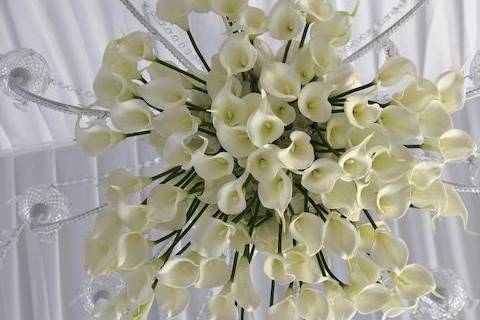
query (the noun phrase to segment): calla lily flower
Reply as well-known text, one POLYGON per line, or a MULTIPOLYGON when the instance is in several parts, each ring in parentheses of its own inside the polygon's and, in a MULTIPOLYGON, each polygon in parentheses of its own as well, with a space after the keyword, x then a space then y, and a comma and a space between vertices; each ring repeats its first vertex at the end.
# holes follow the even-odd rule
POLYGON ((234 301, 230 294, 221 294, 213 296, 209 301, 208 304, 208 320, 237 320, 237 309, 235 305, 234 301))
POLYGON ((222 16, 233 17, 237 14, 240 10, 248 5, 248 0, 210 0, 210 5, 213 11, 222 16))
POLYGON ((457 192, 453 186, 449 185, 444 185, 446 194, 447 205, 432 218, 432 222, 434 226, 437 219, 441 217, 452 217, 459 216, 462 220, 465 230, 468 231, 467 227, 468 217, 468 212, 462 199, 457 192))
POLYGON ((435 289, 435 283, 433 277, 429 271, 422 266, 417 264, 411 264, 406 266, 398 273, 393 277, 393 281, 396 289, 399 294, 404 298, 409 299, 414 301, 435 289))
POLYGON ((220 257, 226 250, 230 242, 230 237, 235 233, 235 227, 215 218, 207 217, 196 227, 195 232, 192 237, 192 249, 201 255, 208 258, 211 257, 220 257))
POLYGON ((90 238, 96 242, 106 244, 113 244, 118 238, 121 234, 122 230, 122 222, 120 218, 116 209, 106 209, 97 216, 95 222, 94 230, 90 238))
POLYGON ((274 255, 268 255, 265 260, 263 269, 265 274, 271 279, 277 281, 275 282, 281 285, 286 285, 290 283, 295 280, 295 276, 287 271, 288 266, 287 264, 287 260, 280 256, 274 255))
POLYGON ((328 302, 324 295, 320 291, 316 290, 308 285, 303 285, 300 291, 300 293, 297 299, 297 306, 300 317, 306 320, 327 320, 329 312, 329 307, 328 302))
POLYGON ((140 191, 146 187, 151 181, 151 179, 147 177, 134 176, 130 174, 124 169, 117 169, 109 174, 107 178, 101 183, 102 191, 110 205, 115 206, 135 193, 140 191))
POLYGON ((339 256, 343 259, 349 259, 355 255, 359 242, 359 236, 354 226, 348 221, 339 217, 332 216, 328 218, 326 223, 324 225, 323 238, 324 246, 331 251, 339 256))
POLYGON ((285 126, 286 126, 294 122, 296 118, 296 112, 294 108, 286 102, 283 100, 271 96, 267 98, 269 102, 272 110, 275 115, 283 121, 285 126))
POLYGON ((147 212, 147 207, 142 205, 133 206, 121 205, 118 209, 118 215, 123 224, 130 230, 136 232, 142 232, 146 229, 148 225, 147 212))
POLYGON ((188 290, 183 288, 176 288, 163 285, 164 284, 157 283, 154 292, 156 302, 162 311, 163 310, 165 312, 168 319, 172 318, 181 313, 188 305, 190 301, 190 294, 188 290))
POLYGON ((388 301, 390 297, 390 291, 384 285, 374 283, 369 285, 364 288, 355 296, 353 300, 355 305, 355 309, 361 314, 370 314, 375 312, 381 309, 388 301))
POLYGON ((287 273, 294 275, 297 281, 301 281, 312 284, 318 283, 322 280, 322 276, 319 269, 318 264, 315 258, 308 255, 304 246, 299 245, 289 250, 285 253, 285 257, 287 261, 287 273))
MULTIPOLYGON (((343 11, 335 11, 332 18, 325 21, 316 21, 312 26, 311 34, 313 38, 318 37, 322 37, 326 39, 334 45, 334 46, 339 47, 344 45, 350 40, 351 34, 350 21, 350 17, 355 13, 351 13, 343 11)), ((310 2, 316 2, 314 1, 309 1, 310 2)))
POLYGON ((202 202, 209 204, 216 204, 217 202, 217 195, 221 187, 225 184, 234 180, 235 180, 235 176, 232 174, 228 175, 227 175, 215 180, 205 180, 204 183, 204 190, 202 194, 198 197, 202 202))
POLYGON ((316 215, 307 212, 303 212, 292 220, 289 227, 289 230, 293 238, 304 245, 306 249, 306 253, 311 256, 312 256, 319 252, 323 245, 323 221, 316 215))
POLYGON ((250 139, 255 146, 260 147, 272 142, 279 138, 284 132, 284 122, 274 114, 266 97, 265 93, 263 93, 262 102, 259 108, 249 116, 247 124, 247 132, 250 139))
POLYGON ((291 62, 292 67, 294 68, 300 77, 302 85, 306 85, 315 77, 316 73, 316 66, 311 54, 309 47, 301 47, 296 53, 291 62))
POLYGON ((122 133, 117 131, 113 131, 107 126, 103 124, 96 124, 90 127, 86 128, 81 128, 79 125, 78 120, 75 130, 75 137, 77 141, 81 146, 85 153, 90 156, 95 156, 112 147, 120 142, 125 139, 125 135, 122 133))
POLYGON ((231 290, 232 296, 236 302, 248 312, 255 310, 259 306, 260 302, 260 298, 253 284, 250 273, 250 266, 247 258, 243 256, 239 259, 236 270, 235 277, 231 286, 231 290))
POLYGON ((279 62, 268 62, 263 66, 260 78, 260 85, 268 94, 284 100, 288 102, 297 99, 301 88, 301 79, 293 67, 279 62))
POLYGON ((249 42, 248 34, 243 33, 239 33, 234 36, 228 38, 224 43, 219 53, 219 58, 223 66, 229 74, 236 74, 247 71, 253 68, 255 64, 257 57, 257 52, 253 45, 249 42))
POLYGON ((370 258, 358 252, 355 256, 348 260, 348 264, 347 264, 350 277, 351 286, 352 285, 359 288, 363 288, 368 285, 376 283, 380 275, 380 269, 370 258))
POLYGON ((453 113, 462 109, 464 105, 466 95, 464 74, 462 69, 462 71, 450 71, 443 74, 437 79, 436 84, 438 88, 440 99, 445 109, 449 113, 453 113))
POLYGON ((189 30, 188 14, 189 15, 193 9, 192 0, 181 0, 177 1, 163 0, 158 0, 156 7, 156 14, 160 20, 163 20, 177 25, 181 28, 185 30, 189 30))
POLYGON ((385 149, 377 152, 374 157, 372 164, 372 169, 379 180, 388 183, 394 182, 408 175, 412 171, 410 171, 414 165, 414 160, 408 149, 402 146, 396 146, 389 149, 385 149))
POLYGON ((292 141, 289 147, 283 149, 278 152, 278 157, 280 160, 287 168, 300 170, 305 169, 311 165, 315 158, 313 146, 310 143, 311 137, 302 131, 293 131, 290 135, 290 140, 292 141))
POLYGON ((477 150, 477 146, 475 142, 471 136, 467 133, 459 129, 451 129, 443 133, 439 138, 438 143, 439 149, 445 161, 453 161, 464 160, 473 155, 477 150))
POLYGON ((237 179, 230 182, 224 184, 219 190, 217 196, 218 208, 224 213, 228 215, 235 215, 241 213, 246 208, 245 191, 243 190, 243 186, 249 174, 246 170, 243 175, 237 179))
POLYGON ((160 223, 172 221, 177 215, 185 215, 187 204, 187 193, 181 188, 166 184, 158 184, 150 193, 148 200, 148 219, 153 222, 160 223))
POLYGON ((423 161, 417 163, 413 168, 409 177, 409 183, 414 186, 418 190, 424 190, 428 188, 434 182, 441 177, 443 169, 443 164, 439 162, 433 161, 423 161))
POLYGON ((435 85, 431 81, 424 79, 419 78, 414 80, 402 91, 394 95, 393 99, 400 105, 413 112, 423 112, 427 108, 430 103, 437 95, 437 89, 435 85))
POLYGON ((307 21, 311 22, 320 21, 329 21, 334 17, 335 11, 333 7, 328 0, 322 0, 318 1, 314 0, 301 0, 299 3, 300 7, 308 14, 307 21))
POLYGON ((372 155, 377 152, 390 149, 390 142, 385 128, 375 122, 369 126, 363 129, 355 127, 350 127, 347 131, 347 141, 349 146, 355 146, 361 144, 368 136, 372 136, 369 140, 366 145, 366 149, 368 154, 372 155))
POLYGON ((313 121, 318 122, 326 122, 330 118, 332 110, 332 106, 328 100, 328 98, 334 87, 330 85, 326 84, 322 82, 317 81, 307 84, 301 91, 298 100, 298 107, 301 113, 307 118, 313 121))
POLYGON ((125 133, 132 133, 150 129, 152 120, 153 114, 147 104, 142 100, 138 99, 128 100, 129 101, 122 102, 112 107, 110 113, 112 122, 115 127, 119 130, 125 133))
POLYGON ((284 170, 280 170, 277 174, 272 180, 264 182, 259 182, 258 191, 258 195, 261 202, 264 207, 277 210, 277 212, 282 213, 287 209, 287 207, 291 200, 293 191, 292 182, 288 175, 286 174, 284 170))
POLYGON ((329 144, 334 148, 344 148, 347 144, 347 137, 345 133, 352 127, 345 115, 346 114, 333 114, 327 123, 326 132, 326 138, 329 144))
POLYGON ((384 230, 376 230, 374 243, 370 253, 373 261, 380 267, 389 270, 397 272, 403 269, 408 261, 409 253, 407 246, 403 240, 395 236, 391 232, 384 230))
POLYGON ((316 73, 318 76, 322 76, 340 67, 342 60, 336 49, 329 40, 322 37, 313 37, 309 44, 310 53, 314 62, 316 66, 316 73))
POLYGON ((133 32, 121 38, 116 40, 115 50, 119 56, 125 59, 136 63, 137 62, 143 60, 147 60, 152 61, 156 59, 155 55, 153 42, 147 33, 136 31, 138 32, 133 32))
POLYGON ((133 94, 130 89, 130 87, 127 79, 121 75, 113 72, 108 68, 104 66, 100 70, 97 74, 93 84, 93 88, 96 96, 98 98, 97 103, 102 106, 110 108, 111 105, 118 102, 126 101, 132 98, 133 94))
POLYGON ((199 277, 199 266, 194 261, 190 259, 185 257, 175 256, 167 261, 157 273, 156 277, 157 277, 159 283, 170 287, 177 288, 187 288, 191 286, 196 283, 199 277))
POLYGON ((393 139, 401 143, 414 139, 421 137, 421 132, 419 120, 419 115, 416 113, 408 111, 407 109, 403 107, 398 105, 392 104, 383 109, 382 113, 379 118, 379 121, 381 124, 387 131, 393 139), (399 121, 400 118, 403 121, 399 121))
POLYGON ((271 11, 268 17, 268 21, 267 28, 270 34, 274 39, 283 40, 289 40, 294 38, 301 32, 305 22, 303 17, 300 11, 296 9, 292 2, 288 0, 281 0, 276 2, 271 11))
POLYGON ((190 111, 184 106, 180 106, 173 108, 167 109, 162 112, 153 119, 152 123, 153 129, 164 137, 168 137, 173 134, 177 133, 194 134, 197 130, 200 120, 197 118, 191 115, 190 111))
POLYGON ((418 189, 414 188, 412 191, 412 195, 411 199, 412 203, 415 207, 433 210, 438 212, 441 211, 448 205, 447 200, 447 196, 445 188, 445 184, 440 180, 442 179, 438 179, 431 183, 429 187, 425 189, 418 189))
POLYGON ((383 65, 378 72, 374 82, 383 86, 391 86, 399 82, 407 75, 416 79, 417 75, 417 69, 414 63, 408 59, 404 57, 399 56, 395 56, 387 59, 383 65))
POLYGON ((348 181, 341 179, 337 179, 334 184, 332 189, 327 193, 322 194, 321 198, 323 203, 327 208, 334 209, 344 209, 353 215, 359 210, 358 205, 356 198, 357 193, 357 189, 356 185, 354 181, 348 181))
POLYGON ((144 85, 139 87, 138 91, 140 96, 146 100, 150 104, 160 109, 166 109, 183 106, 187 98, 187 93, 181 81, 175 78, 167 77, 155 79, 144 85))
POLYGON ((256 7, 252 7, 248 6, 241 9, 237 16, 235 26, 239 29, 243 30, 246 33, 250 35, 256 35, 261 34, 265 32, 267 28, 267 22, 265 12, 261 9, 256 7))
POLYGON ((349 149, 340 157, 338 161, 339 165, 345 173, 342 179, 349 180, 356 180, 364 178, 369 172, 372 166, 372 159, 367 152, 366 147, 367 144, 371 138, 369 135, 362 143, 349 149))
POLYGON ((270 181, 275 178, 278 172, 282 167, 282 163, 278 157, 279 148, 275 145, 266 145, 259 148, 250 154, 247 160, 247 169, 257 181, 266 182, 270 181))
POLYGON ((144 265, 136 269, 127 273, 127 295, 130 300, 131 301, 138 305, 146 304, 152 297, 154 293, 151 284, 154 278, 154 272, 152 266, 144 265))
POLYGON ((271 306, 268 311, 267 319, 272 320, 281 320, 298 319, 298 311, 294 295, 289 295, 281 301, 271 306))
POLYGON ((231 270, 224 258, 209 258, 200 260, 199 271, 199 277, 196 283, 195 282, 195 287, 200 288, 212 288, 224 285, 229 279, 231 270))
POLYGON ((379 189, 376 203, 377 205, 377 212, 382 218, 387 219, 397 219, 401 217, 406 213, 410 206, 410 197, 411 191, 409 185, 405 183, 399 182, 400 183, 389 184, 379 189))
POLYGON ((149 246, 144 238, 144 233, 131 232, 123 234, 118 240, 117 247, 117 265, 119 269, 126 270, 133 270, 146 261, 147 257, 150 252, 149 246))
POLYGON ((111 244, 106 244, 89 237, 86 241, 84 247, 84 252, 85 258, 84 267, 87 274, 92 275, 96 275, 101 274, 105 272, 109 269, 115 267, 116 252, 116 248, 111 244))
POLYGON ((381 114, 382 110, 378 104, 368 104, 368 96, 354 95, 347 98, 344 107, 344 111, 347 118, 352 125, 361 129, 363 129, 369 126, 375 122, 381 114))
POLYGON ((422 135, 428 137, 436 138, 440 136, 445 132, 453 128, 453 123, 451 118, 449 114, 445 109, 442 103, 434 99, 427 108, 420 114, 418 118, 422 135))
POLYGON ((303 187, 309 191, 317 194, 321 194, 330 192, 334 186, 335 183, 343 174, 342 168, 338 164, 337 162, 326 158, 322 159, 315 160, 309 168, 304 171, 302 176, 301 183, 303 187))
POLYGON ((245 126, 240 126, 230 127, 223 124, 217 126, 217 137, 222 147, 233 156, 237 158, 247 157, 256 149, 255 146, 250 139, 249 135, 245 126))

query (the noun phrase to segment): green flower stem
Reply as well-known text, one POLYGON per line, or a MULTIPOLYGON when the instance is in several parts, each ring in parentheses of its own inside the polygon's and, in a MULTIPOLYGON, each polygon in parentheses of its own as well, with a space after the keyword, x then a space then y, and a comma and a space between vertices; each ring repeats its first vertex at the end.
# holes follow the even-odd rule
POLYGON ((270 295, 269 307, 270 305, 271 307, 274 303, 275 287, 275 280, 271 280, 270 295))
POLYGON ((191 242, 188 242, 184 247, 179 250, 176 254, 178 256, 182 254, 191 246, 191 242))
POLYGON ((147 135, 151 133, 151 130, 145 130, 147 131, 143 131, 131 133, 125 134, 125 138, 136 137, 136 136, 147 135))
POLYGON ((187 30, 187 34, 194 49, 201 61, 207 71, 210 72, 211 69, 210 68, 204 57, 198 47, 190 30, 187 30))
POLYGON ((185 104, 187 106, 189 110, 194 111, 206 111, 206 109, 202 107, 192 103, 193 102, 186 101, 185 104))
POLYGON ((204 85, 206 85, 206 81, 202 79, 187 71, 183 70, 179 68, 174 65, 159 59, 157 59, 156 62, 164 66, 182 74, 204 85))
POLYGON ((215 137, 216 135, 216 133, 212 131, 210 131, 204 128, 200 127, 198 127, 198 131, 202 132, 215 137))
POLYGON ((315 149, 315 152, 320 153, 333 153, 335 154, 337 152, 345 152, 345 149, 315 149))
POLYGON ((190 176, 184 183, 180 185, 180 188, 185 189, 197 176, 196 172, 194 171, 190 176))
POLYGON ((197 189, 203 185, 204 183, 204 181, 200 181, 198 182, 192 187, 188 190, 189 195, 190 194, 195 193, 199 191, 203 190, 203 188, 200 188, 200 190, 195 190, 197 189))
POLYGON ((289 40, 287 43, 284 53, 282 61, 284 63, 286 62, 288 55, 292 42, 292 40, 289 40))
POLYGON ((345 285, 345 283, 344 283, 335 276, 332 272, 328 266, 325 258, 322 251, 319 251, 320 258, 323 266, 324 267, 326 272, 330 277, 338 282, 340 286, 344 287, 345 285))
POLYGON ((265 222, 269 220, 271 217, 272 219, 272 215, 268 215, 264 217, 258 221, 259 222, 254 225, 255 227, 259 227, 261 225, 265 222))
POLYGON ((294 186, 306 197, 308 201, 314 208, 318 216, 325 222, 326 222, 326 217, 325 219, 324 213, 328 215, 328 211, 327 211, 321 207, 319 207, 311 197, 309 197, 308 193, 302 186, 297 183, 294 183, 294 186))
POLYGON ((368 210, 364 209, 363 210, 363 211, 373 228, 376 229, 378 228, 376 224, 368 210))
POLYGON ((186 215, 187 219, 187 221, 189 220, 198 207, 200 203, 200 202, 198 198, 196 198, 192 201, 191 205, 187 211, 186 215))
POLYGON ((422 148, 422 145, 418 144, 414 144, 412 145, 403 145, 407 148, 411 148, 413 149, 418 148, 422 148))
POLYGON ((233 281, 235 276, 237 263, 238 263, 239 253, 238 251, 235 251, 233 263, 232 268, 230 279, 230 281, 233 281))
POLYGON ((332 112, 333 114, 340 113, 344 113, 344 110, 342 109, 333 109, 332 112))
POLYGON ((152 177, 151 178, 152 181, 158 180, 158 179, 168 175, 172 173, 178 172, 181 168, 180 166, 176 166, 176 167, 171 168, 167 170, 162 173, 159 174, 152 177))
POLYGON ((163 242, 169 239, 181 231, 179 230, 175 230, 173 231, 159 239, 152 241, 156 244, 162 243, 163 242))
POLYGON ((241 220, 244 215, 251 209, 253 205, 256 201, 255 201, 256 199, 254 198, 248 203, 244 211, 243 211, 234 218, 231 222, 236 223, 241 220))
POLYGON ((258 197, 256 199, 256 204, 253 216, 251 218, 248 224, 250 225, 249 232, 249 236, 251 237, 253 233, 255 225, 258 215, 260 207, 260 201, 258 197))
POLYGON ((192 90, 195 90, 203 93, 208 94, 208 91, 205 89, 195 86, 193 86, 192 90))
POLYGON ((326 277, 327 274, 326 273, 325 268, 324 268, 322 263, 321 260, 319 253, 317 253, 316 256, 317 262, 318 264, 323 277, 326 277))
POLYGON ((247 258, 248 258, 249 263, 250 263, 253 257, 255 250, 256 248, 254 243, 251 248, 250 252, 247 258))
POLYGON ((352 89, 342 93, 333 97, 329 98, 329 100, 337 100, 344 97, 356 92, 361 91, 375 85, 375 82, 373 81, 371 82, 366 84, 352 89))
POLYGON ((306 35, 307 36, 310 25, 310 24, 311 23, 307 22, 303 30, 302 36, 301 39, 299 46, 299 48, 302 48, 304 45, 306 39, 306 35))
POLYGON ((334 102, 330 102, 330 103, 332 106, 343 107, 344 105, 344 103, 340 102, 332 101, 334 102))
POLYGON ((322 141, 322 142, 331 152, 337 156, 340 156, 340 152, 344 152, 345 151, 337 150, 333 149, 328 142, 323 136, 321 128, 318 125, 314 124, 314 129, 316 130, 319 137, 322 141))

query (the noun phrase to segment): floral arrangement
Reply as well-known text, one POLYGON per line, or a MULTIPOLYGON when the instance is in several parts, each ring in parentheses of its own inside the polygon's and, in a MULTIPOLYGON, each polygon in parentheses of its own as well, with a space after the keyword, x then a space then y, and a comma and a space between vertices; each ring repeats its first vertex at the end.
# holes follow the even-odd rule
POLYGON ((461 199, 452 186, 443 183, 441 178, 444 164, 476 155, 477 145, 466 132, 453 128, 451 114, 464 107, 465 90, 463 70, 443 73, 435 82, 422 78, 414 64, 402 56, 390 56, 369 83, 361 83, 352 65, 343 63, 338 50, 350 40, 350 20, 354 12, 336 11, 327 0, 278 0, 268 13, 248 5, 248 0, 158 0, 157 17, 185 29, 207 72, 185 70, 155 55, 153 43, 147 34, 136 31, 108 44, 94 87, 98 100, 96 105, 110 109, 111 124, 98 123, 85 127, 79 119, 75 136, 88 155, 96 155, 129 137, 145 136, 168 165, 168 169, 153 177, 132 176, 122 168, 112 173, 102 186, 110 207, 97 217, 95 227, 85 246, 86 271, 92 275, 118 271, 127 281, 127 290, 108 301, 101 300, 95 305, 94 316, 103 319, 119 319, 129 310, 130 319, 145 319, 155 301, 170 319, 186 308, 190 299, 189 288, 218 288, 208 303, 208 318, 221 320, 251 318, 262 302, 251 276, 252 259, 264 259, 263 272, 271 281, 270 297, 263 301, 269 319, 352 319, 355 314, 368 314, 381 311, 386 319, 415 309, 420 297, 434 292, 435 284, 431 275, 423 266, 409 262, 409 253, 405 242, 392 233, 385 221, 401 218, 412 207, 431 212, 434 220, 440 217, 461 216, 466 227, 467 212, 461 199), (202 55, 190 30, 188 19, 192 12, 203 13, 212 11, 226 19, 229 25, 227 37, 209 63, 202 55), (340 280, 330 264, 334 256, 345 261, 348 278, 340 280), (150 192, 142 204, 132 204, 132 196, 148 187, 150 192), (422 150, 438 154, 437 159, 417 159, 413 150, 422 150), (395 92, 387 101, 379 101, 378 93, 385 88, 395 92))

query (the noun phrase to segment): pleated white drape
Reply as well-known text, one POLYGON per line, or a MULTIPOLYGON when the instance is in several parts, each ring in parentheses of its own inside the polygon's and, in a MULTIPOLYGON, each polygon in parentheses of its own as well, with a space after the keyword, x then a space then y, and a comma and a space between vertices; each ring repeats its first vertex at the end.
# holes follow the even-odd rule
MULTIPOLYGON (((97 158, 86 157, 79 148, 72 144, 74 117, 30 106, 26 112, 16 109, 10 100, 0 94, 0 229, 14 228, 22 222, 17 217, 14 202, 9 201, 32 186, 73 180, 100 175, 119 167, 133 166, 155 157, 153 151, 140 141, 131 141, 97 158)), ((19 47, 33 48, 44 56, 51 67, 52 77, 85 90, 89 89, 100 64, 104 47, 111 38, 141 28, 117 0, 0 0, 0 54, 19 47)), ((83 240, 92 224, 92 219, 63 227, 55 244, 39 243, 37 235, 28 230, 22 235, 0 271, 0 320, 74 320, 89 319, 78 304, 70 304, 83 280, 83 240)), ((445 69, 458 68, 480 48, 480 3, 476 0, 430 0, 426 7, 392 37, 402 54, 416 62, 426 78, 434 79, 445 69)), ((436 235, 432 233, 429 215, 413 211, 392 227, 409 243, 410 261, 422 263, 431 268, 442 266, 456 270, 465 280, 472 296, 480 298, 480 238, 466 235, 460 222, 454 219, 439 221, 436 235)), ((383 16, 398 0, 371 0, 361 2, 357 17, 353 18, 354 34, 358 35, 383 16)), ((95 186, 78 184, 61 188, 72 202, 72 214, 77 214, 101 204, 101 196, 95 186)), ((209 24, 208 30, 196 27, 205 22, 205 17, 193 17, 193 29, 202 49, 210 55, 216 51, 221 40, 221 24, 209 24)), ((471 101, 460 114, 455 116, 456 126, 468 130, 480 144, 480 111, 475 107, 480 101, 471 101)), ((380 62, 378 54, 371 53, 355 63, 364 80, 370 79, 380 62)), ((480 231, 480 197, 464 196, 470 215, 470 229, 480 231)), ((88 103, 93 101, 53 86, 46 94, 50 97, 63 101, 88 103)), ((468 182, 469 176, 465 166, 455 166, 448 170, 446 178, 451 181, 468 182)), ((195 314, 202 303, 202 292, 194 295, 188 311, 179 319, 195 319, 195 314)), ((263 277, 256 275, 256 282, 266 297, 269 285, 263 277)), ((460 319, 480 320, 480 309, 464 313, 460 319)), ((351 8, 354 1, 337 0, 338 8, 351 8)), ((257 0, 250 2, 270 7, 271 1, 257 0)), ((159 168, 152 167, 143 173, 158 172, 159 168)), ((364 319, 379 319, 378 314, 364 319)), ((151 319, 158 319, 154 313, 151 319)))

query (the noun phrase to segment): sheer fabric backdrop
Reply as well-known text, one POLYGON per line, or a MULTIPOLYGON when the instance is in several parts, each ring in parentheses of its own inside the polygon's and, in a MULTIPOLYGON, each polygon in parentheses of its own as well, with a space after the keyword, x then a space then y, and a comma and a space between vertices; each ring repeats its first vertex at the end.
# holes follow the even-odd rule
MULTIPOLYGON (((30 106, 27 113, 18 110, 7 97, 0 94, 0 229, 13 228, 21 223, 17 217, 14 203, 10 200, 35 185, 74 180, 106 173, 118 167, 132 166, 155 157, 154 151, 141 141, 130 141, 97 158, 85 157, 79 147, 72 144, 74 117, 30 106)), ((52 77, 85 90, 89 89, 100 64, 104 48, 109 40, 124 33, 142 28, 128 13, 118 1, 78 0, 1 0, 0 5, 0 54, 19 47, 33 48, 45 57, 51 68, 52 77)), ((92 226, 93 218, 80 223, 69 225, 60 231, 58 243, 48 244, 39 242, 37 235, 27 230, 9 256, 4 267, 0 272, 0 319, 19 320, 76 320, 89 319, 79 304, 70 304, 83 280, 83 240, 92 226)), ((425 77, 434 79, 442 72, 450 68, 458 68, 480 48, 480 2, 471 0, 430 0, 426 7, 391 38, 397 45, 401 53, 415 62, 425 77)), ((464 278, 473 297, 480 297, 480 238, 466 235, 460 221, 455 219, 440 220, 436 234, 432 233, 429 215, 413 211, 392 226, 408 243, 410 250, 410 260, 431 267, 441 266, 454 269, 464 278)), ((357 17, 353 19, 354 37, 367 29, 397 4, 399 0, 361 1, 357 17)), ((103 201, 94 184, 69 186, 61 189, 72 201, 72 214, 77 214, 94 207, 103 201)), ((193 30, 202 50, 209 55, 215 52, 222 40, 222 23, 209 21, 208 33, 201 25, 211 16, 192 18, 193 30)), ((480 142, 480 112, 476 107, 478 100, 469 102, 455 118, 456 126, 468 131, 480 142)), ((356 68, 365 80, 369 80, 381 62, 379 54, 371 53, 356 62, 356 68)), ((471 229, 480 231, 480 197, 464 196, 469 211, 471 229)), ((64 101, 88 103, 92 101, 66 90, 51 87, 47 96, 64 101)), ((448 170, 446 178, 451 181, 468 182, 469 176, 465 166, 457 165, 448 170)), ((190 308, 178 319, 193 319, 203 300, 204 293, 198 292, 193 294, 190 308)), ((266 298, 270 283, 259 272, 255 277, 256 283, 266 298)), ((462 314, 463 319, 475 320, 480 318, 480 309, 462 314)), ((337 8, 351 9, 353 1, 337 0, 337 8)), ((249 3, 269 7, 273 1, 256 0, 249 3)), ((141 173, 158 172, 162 167, 151 168, 141 173)), ((381 319, 377 314, 364 319, 381 319)), ((257 319, 264 319, 264 314, 259 311, 257 319)), ((258 266, 261 271, 261 259, 257 259, 258 266)), ((154 313, 151 319, 159 319, 154 313)))

